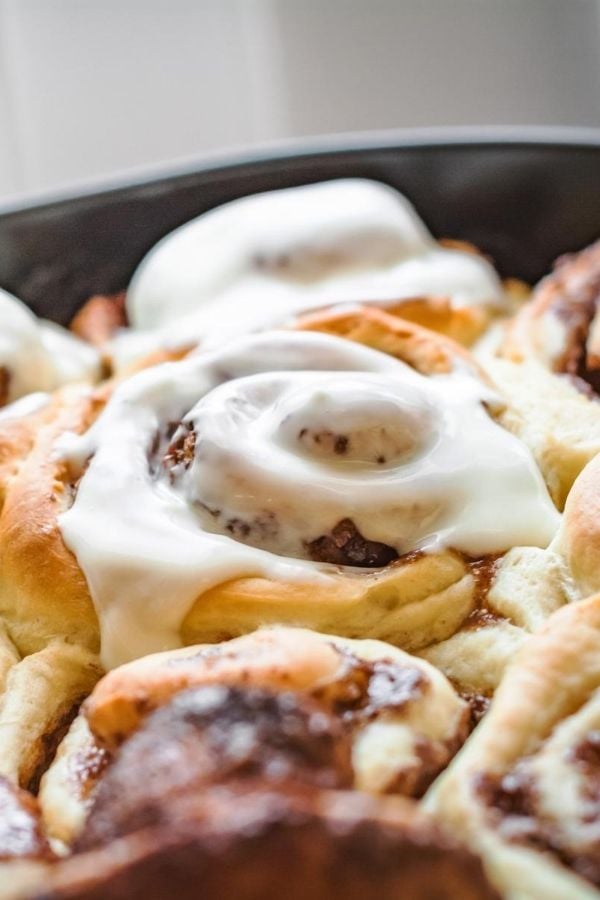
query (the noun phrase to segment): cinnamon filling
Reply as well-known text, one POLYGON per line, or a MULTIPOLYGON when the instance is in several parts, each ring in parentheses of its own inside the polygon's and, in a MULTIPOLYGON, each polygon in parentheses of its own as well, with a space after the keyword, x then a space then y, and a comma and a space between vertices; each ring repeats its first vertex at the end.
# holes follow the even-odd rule
POLYGON ((10 384, 11 378, 9 370, 5 366, 0 366, 0 407, 1 407, 7 404, 9 399, 10 384))
POLYGON ((399 559, 399 555, 395 549, 383 543, 368 540, 359 531, 351 519, 345 518, 338 523, 328 535, 323 535, 309 542, 305 542, 305 547, 309 558, 316 562, 330 563, 343 566, 351 566, 369 568, 382 568, 399 559))
MULTIPOLYGON (((506 840, 543 852, 550 852, 565 866, 571 869, 578 875, 600 888, 600 846, 598 840, 589 841, 578 847, 570 846, 561 832, 560 822, 549 822, 539 815, 536 784, 526 767, 526 760, 522 760, 512 771, 504 775, 487 773, 478 776, 475 785, 477 793, 494 814, 497 827, 506 840)), ((581 820, 582 826, 600 822, 600 732, 591 732, 569 755, 571 760, 577 767, 584 784, 581 820)))
POLYGON ((591 396, 600 395, 600 357, 598 313, 600 308, 600 258, 596 244, 579 254, 564 256, 557 261, 555 272, 546 282, 542 282, 541 291, 548 291, 550 298, 548 308, 564 325, 566 332, 566 348, 555 362, 554 369, 571 377, 579 390, 591 396))
MULTIPOLYGON (((386 544, 369 540, 362 535, 352 520, 345 517, 330 532, 304 544, 308 558, 313 561, 343 566, 370 568, 383 568, 399 558, 398 551, 386 544)), ((266 510, 258 513, 249 520, 238 516, 225 517, 220 509, 210 508, 203 504, 199 504, 212 520, 216 522, 224 532, 243 542, 261 541, 277 535, 278 527, 277 519, 274 513, 266 510)), ((177 426, 171 425, 172 440, 162 458, 162 464, 173 480, 191 466, 199 442, 192 422, 181 421, 177 426)), ((329 448, 337 455, 344 455, 348 446, 348 440, 346 436, 327 431, 309 435, 306 429, 301 438, 329 448)), ((151 451, 151 460, 157 456, 164 439, 157 435, 151 451)))
POLYGON ((342 659, 343 667, 342 674, 334 681, 312 693, 312 696, 323 702, 345 721, 353 724, 373 718, 384 710, 399 710, 423 696, 430 686, 426 675, 416 667, 401 666, 390 660, 381 659, 373 661, 362 659, 354 654, 333 646, 342 659))

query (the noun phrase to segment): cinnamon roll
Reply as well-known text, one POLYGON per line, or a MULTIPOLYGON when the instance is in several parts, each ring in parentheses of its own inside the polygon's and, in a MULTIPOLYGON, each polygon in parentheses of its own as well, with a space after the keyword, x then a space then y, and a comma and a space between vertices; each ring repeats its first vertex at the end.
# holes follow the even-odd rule
POLYGON ((100 340, 126 320, 130 326, 104 345, 119 369, 126 362, 156 350, 190 346, 190 342, 214 345, 230 337, 286 323, 301 312, 340 304, 373 303, 470 346, 497 314, 507 314, 512 307, 491 264, 469 245, 452 242, 436 243, 405 197, 382 183, 360 179, 344 179, 241 198, 210 211, 166 236, 141 262, 128 289, 123 310, 121 298, 94 298, 78 317, 74 327, 88 337, 95 334, 100 340))
POLYGON ((578 253, 560 258, 553 272, 541 281, 534 292, 531 301, 523 306, 510 325, 500 352, 503 359, 489 362, 488 371, 509 398, 511 410, 506 423, 530 445, 546 478, 555 502, 562 508, 575 478, 600 449, 600 405, 597 398, 600 385, 599 328, 596 311, 600 288, 600 242, 578 253))
POLYGON ((265 634, 240 640, 212 655, 220 672, 214 675, 207 647, 142 661, 108 677, 103 695, 87 706, 90 727, 106 718, 106 702, 118 702, 119 691, 129 703, 128 690, 149 675, 145 697, 164 703, 131 732, 132 721, 125 711, 125 730, 116 736, 122 747, 100 777, 71 857, 56 866, 39 895, 49 898, 161 897, 172 891, 182 898, 196 896, 201 881, 203 897, 279 897, 284 891, 292 896, 395 897, 400 892, 412 898, 495 897, 476 858, 451 840, 406 798, 378 798, 352 791, 352 739, 362 714, 374 728, 388 687, 395 695, 385 715, 402 716, 401 706, 411 703, 410 691, 397 690, 413 664, 370 643, 340 644, 302 632, 297 638, 308 652, 305 667, 296 655, 286 684, 285 632, 270 632, 267 656, 250 653, 252 641, 265 640, 265 634), (365 683, 354 679, 354 653, 365 651, 367 657, 388 656, 369 665, 365 683), (200 676, 195 687, 182 690, 186 681, 195 682, 194 666, 200 676), (217 683, 220 676, 237 682, 238 686, 217 683), (250 676, 244 685, 243 664, 250 666, 250 676), (165 677, 163 698, 155 691, 165 677), (247 658, 240 666, 235 660, 236 652, 247 658), (179 662, 187 674, 178 682, 179 662), (280 690, 255 686, 262 681, 280 690), (383 682, 377 667, 386 666, 383 682))
POLYGON ((486 717, 466 746, 433 789, 427 800, 428 807, 484 857, 486 868, 504 897, 558 900, 600 897, 600 819, 598 778, 600 755, 600 595, 587 600, 570 605, 554 614, 542 630, 530 638, 507 672, 486 717))
POLYGON ((0 288, 0 408, 34 392, 52 390, 66 382, 96 380, 100 373, 99 356, 93 348, 53 323, 39 320, 26 306, 0 288))
MULTIPOLYGON (((235 637, 268 623, 296 624, 348 637, 375 637, 412 651, 441 654, 439 664, 466 690, 489 694, 518 642, 565 599, 555 557, 546 548, 560 521, 528 449, 495 421, 501 402, 466 351, 449 340, 373 309, 344 319, 354 340, 308 331, 276 332, 234 340, 228 346, 141 372, 100 397, 99 392, 69 406, 37 435, 35 446, 9 483, 0 517, 0 611, 19 655, 47 653, 49 646, 81 651, 89 662, 86 678, 97 671, 94 656, 100 648, 107 668, 156 650, 235 637), (450 643, 461 638, 460 662, 450 643)), ((337 314, 312 325, 324 330, 341 321, 337 314)))
POLYGON ((41 799, 49 834, 69 844, 80 828, 106 770, 121 744, 140 728, 147 717, 177 693, 190 688, 214 685, 284 692, 297 691, 321 704, 350 735, 350 783, 362 791, 399 793, 420 797, 462 744, 468 732, 470 713, 467 702, 459 697, 442 674, 426 662, 380 641, 365 640, 353 641, 296 628, 273 627, 220 644, 198 646, 149 656, 115 669, 99 682, 72 726, 42 784, 41 799))

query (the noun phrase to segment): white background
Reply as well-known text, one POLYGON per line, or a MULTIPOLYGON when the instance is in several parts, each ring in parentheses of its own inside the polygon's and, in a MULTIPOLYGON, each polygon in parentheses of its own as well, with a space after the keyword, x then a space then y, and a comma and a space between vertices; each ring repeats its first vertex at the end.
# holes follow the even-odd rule
POLYGON ((600 125, 600 2, 596 0, 0 0, 0 198, 51 189, 148 165, 156 165, 218 149, 244 147, 274 139, 374 128, 454 124, 565 124, 600 125))

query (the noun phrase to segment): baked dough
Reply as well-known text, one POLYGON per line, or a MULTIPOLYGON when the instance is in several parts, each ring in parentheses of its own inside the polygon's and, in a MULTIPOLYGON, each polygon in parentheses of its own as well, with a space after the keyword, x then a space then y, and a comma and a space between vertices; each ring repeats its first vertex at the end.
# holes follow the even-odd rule
POLYGON ((600 743, 600 594, 557 611, 537 634, 529 638, 509 668, 483 722, 426 799, 426 807, 483 855, 488 872, 504 897, 556 900, 591 900, 600 896, 600 874, 598 848, 598 763, 600 743))

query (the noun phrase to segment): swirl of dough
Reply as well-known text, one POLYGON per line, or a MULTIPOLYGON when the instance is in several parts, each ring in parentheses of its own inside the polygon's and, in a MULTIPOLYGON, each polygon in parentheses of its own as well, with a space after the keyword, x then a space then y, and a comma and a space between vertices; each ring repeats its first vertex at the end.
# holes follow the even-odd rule
POLYGON ((100 621, 105 663, 109 665, 179 642, 179 627, 197 598, 214 587, 237 578, 253 576, 323 588, 342 572, 383 566, 415 550, 434 553, 448 547, 473 557, 504 551, 516 545, 547 546, 559 520, 527 448, 496 423, 484 404, 497 405, 495 394, 460 361, 452 372, 426 377, 395 358, 341 339, 312 333, 274 332, 231 342, 226 348, 146 371, 121 384, 93 426, 82 436, 64 436, 54 451, 69 465, 76 490, 75 502, 58 518, 62 535, 86 575, 100 621))

